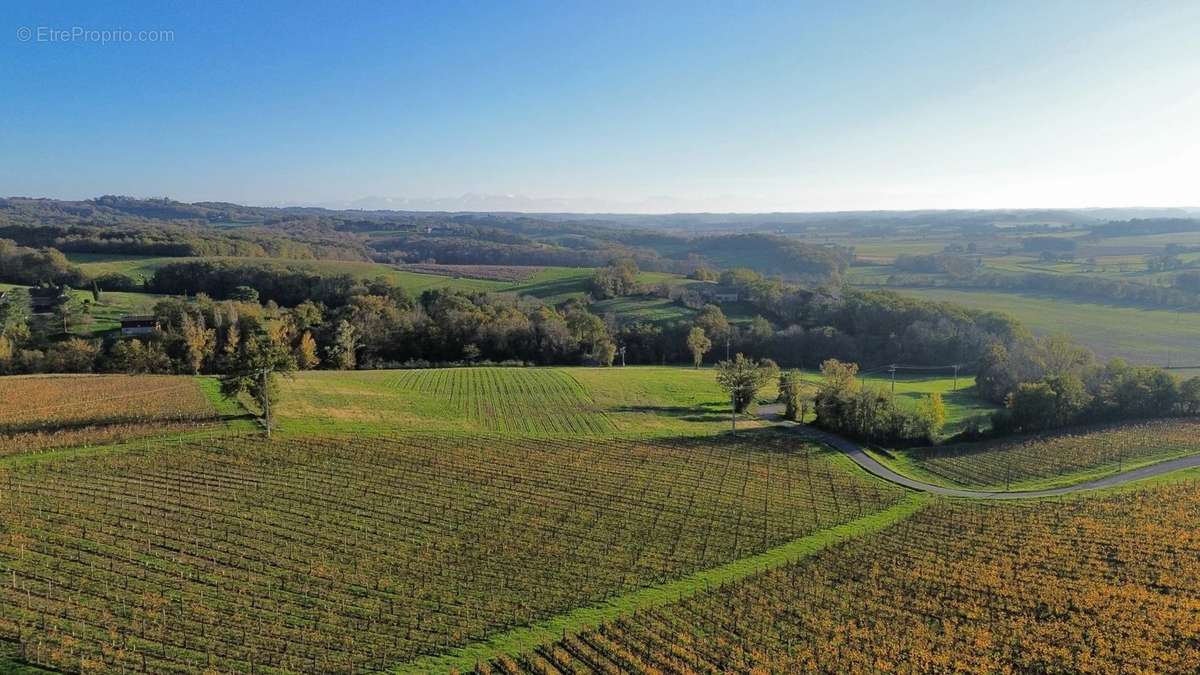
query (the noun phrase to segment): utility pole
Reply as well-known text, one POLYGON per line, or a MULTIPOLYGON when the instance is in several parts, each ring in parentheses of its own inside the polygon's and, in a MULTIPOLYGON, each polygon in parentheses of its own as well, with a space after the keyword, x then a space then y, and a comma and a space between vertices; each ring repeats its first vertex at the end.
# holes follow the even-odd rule
POLYGON ((896 375, 897 367, 894 363, 889 367, 889 371, 891 374, 891 394, 894 399, 896 380, 896 375))
POLYGON ((267 438, 270 440, 271 436, 271 429, 272 425, 270 403, 270 394, 268 384, 268 378, 269 372, 266 368, 261 371, 261 381, 262 399, 264 411, 267 438))
POLYGON ((736 392, 731 392, 731 432, 736 434, 736 392))
POLYGON ((727 331, 726 338, 726 358, 727 362, 730 358, 731 337, 727 331))
POLYGON ((958 376, 960 365, 955 363, 954 368, 954 380, 953 391, 957 391, 958 387, 957 384, 958 380, 958 376))
POLYGON ((621 357, 621 367, 625 367, 626 363, 625 358, 626 350, 626 346, 622 345, 619 349, 619 353, 621 357))

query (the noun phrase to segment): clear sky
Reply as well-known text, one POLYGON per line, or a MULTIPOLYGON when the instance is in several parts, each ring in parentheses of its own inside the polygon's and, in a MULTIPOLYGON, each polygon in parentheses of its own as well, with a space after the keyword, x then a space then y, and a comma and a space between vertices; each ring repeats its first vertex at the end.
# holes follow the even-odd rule
POLYGON ((513 195, 526 210, 720 211, 1200 205, 1200 2, 1069 2, 797 3, 383 2, 7 2, 0 14, 0 194, 84 199, 107 193, 249 203, 351 203, 366 197, 385 197, 410 206, 464 194, 513 195), (106 44, 98 34, 71 35, 75 31, 130 30, 106 44), (153 41, 141 31, 170 31, 153 41))

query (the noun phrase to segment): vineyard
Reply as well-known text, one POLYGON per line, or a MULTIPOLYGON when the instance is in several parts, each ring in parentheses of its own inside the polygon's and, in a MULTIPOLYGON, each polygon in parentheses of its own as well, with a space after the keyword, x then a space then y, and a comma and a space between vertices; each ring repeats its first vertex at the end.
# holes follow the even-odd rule
POLYGON ((457 416, 466 418, 483 430, 527 434, 558 433, 585 434, 600 434, 614 431, 614 426, 597 406, 586 389, 565 370, 479 368, 475 369, 435 369, 400 371, 396 374, 394 387, 405 395, 426 397, 457 416))
POLYGON ((218 419, 218 413, 194 377, 99 375, 78 377, 6 377, 0 390, 0 456, 78 445, 106 443, 169 430, 177 430, 218 419))
POLYGON ((1199 672, 1200 658, 1200 484, 1194 481, 1102 498, 1006 505, 957 502, 937 504, 877 535, 844 544, 809 559, 654 610, 640 612, 514 658, 503 657, 477 668, 482 673, 896 672, 1199 672))
POLYGON ((1015 486, 1081 472, 1114 472, 1137 464, 1200 451, 1200 424, 1193 420, 1168 420, 1100 428, 1020 439, 1005 439, 993 442, 957 445, 907 451, 903 456, 920 471, 957 484, 994 487, 1015 486))
POLYGON ((480 368, 345 372, 313 370, 283 381, 283 400, 278 410, 284 430, 325 435, 335 431, 365 434, 428 432, 459 434, 500 433, 524 436, 593 436, 698 435, 728 428, 728 403, 710 371, 665 367, 592 368, 480 368))
POLYGON ((330 440, 295 438, 269 443, 256 436, 177 444, 167 448, 0 469, 0 638, 16 641, 23 660, 70 671, 155 672, 357 672, 400 664, 580 606, 735 560, 884 508, 903 497, 901 489, 870 481, 821 450, 780 432, 764 431, 727 439, 640 441, 513 440, 500 435, 463 437, 409 435, 401 440, 330 440))

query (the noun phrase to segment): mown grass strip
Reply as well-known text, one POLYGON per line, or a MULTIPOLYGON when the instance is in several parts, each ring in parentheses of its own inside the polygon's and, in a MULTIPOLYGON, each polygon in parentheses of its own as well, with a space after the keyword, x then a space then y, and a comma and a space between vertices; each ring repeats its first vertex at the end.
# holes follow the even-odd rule
POLYGON ((595 605, 580 608, 535 624, 515 629, 441 655, 423 658, 400 665, 388 671, 394 673, 416 673, 466 671, 501 654, 519 654, 560 638, 566 633, 572 633, 610 621, 638 610, 660 606, 697 594, 720 584, 732 582, 787 564, 845 540, 877 532, 914 514, 933 498, 927 494, 913 492, 891 507, 792 541, 759 554, 695 573, 677 580, 631 592, 595 605))

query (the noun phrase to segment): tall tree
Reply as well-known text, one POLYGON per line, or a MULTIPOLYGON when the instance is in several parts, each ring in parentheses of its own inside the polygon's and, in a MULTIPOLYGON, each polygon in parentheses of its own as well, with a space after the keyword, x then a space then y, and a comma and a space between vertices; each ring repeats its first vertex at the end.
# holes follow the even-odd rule
POLYGON ((342 370, 350 370, 355 368, 356 362, 356 354, 358 346, 358 331, 349 321, 341 320, 335 331, 333 344, 327 347, 327 355, 333 367, 342 370))
POLYGON ((694 367, 698 369, 702 363, 704 355, 712 348, 712 342, 707 336, 701 327, 697 326, 692 328, 687 337, 687 347, 692 352, 694 367))
POLYGON ((306 331, 301 335, 296 347, 296 360, 298 368, 302 370, 309 370, 315 368, 320 362, 317 352, 317 346, 315 340, 310 332, 306 331))
POLYGON ((212 354, 216 343, 216 330, 206 328, 203 317, 194 318, 188 314, 183 314, 180 328, 186 350, 187 364, 193 374, 199 374, 204 363, 212 354))
POLYGON ((779 368, 773 361, 766 359, 759 361, 747 358, 739 352, 733 360, 722 361, 718 365, 717 381, 723 390, 730 395, 734 414, 746 412, 752 406, 759 391, 779 376, 779 368))
POLYGON ((272 407, 278 396, 277 377, 279 373, 292 373, 297 367, 287 345, 269 333, 261 331, 244 335, 235 357, 224 360, 225 371, 220 378, 222 396, 236 400, 245 395, 251 396, 262 412, 268 437, 270 437, 273 424, 272 407))
POLYGON ((803 422, 807 412, 808 402, 800 371, 785 371, 780 374, 779 381, 779 394, 785 406, 784 418, 792 421, 803 422))

